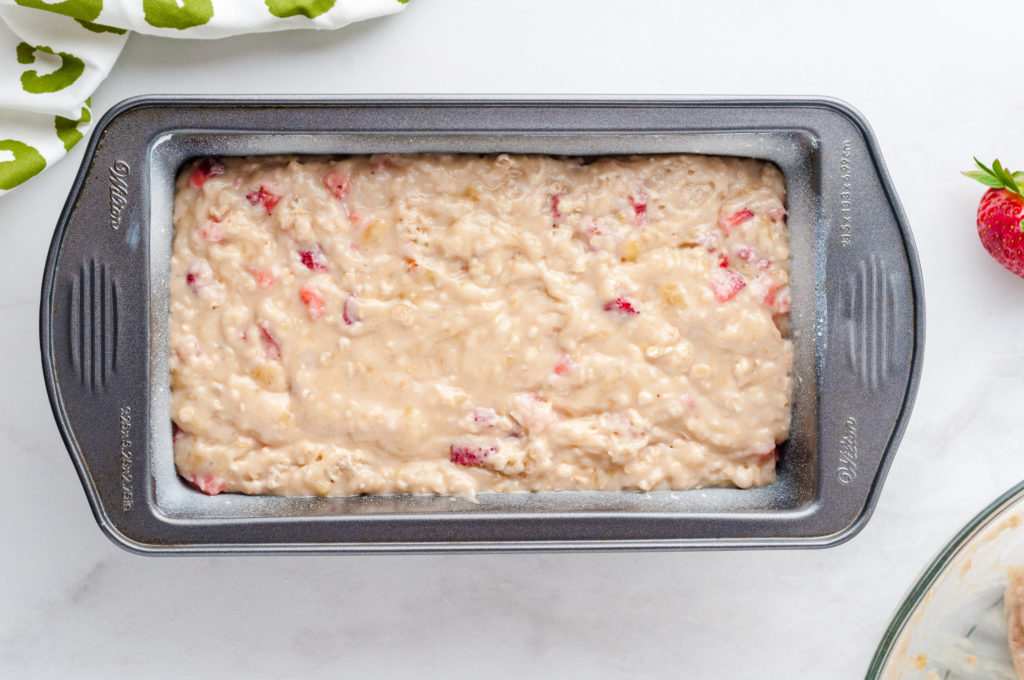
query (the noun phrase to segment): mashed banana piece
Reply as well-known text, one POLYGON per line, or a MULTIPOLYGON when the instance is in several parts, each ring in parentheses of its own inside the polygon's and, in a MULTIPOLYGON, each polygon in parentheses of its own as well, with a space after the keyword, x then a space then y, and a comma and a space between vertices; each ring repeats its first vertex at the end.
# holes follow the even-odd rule
POLYGON ((746 159, 677 155, 582 160, 501 154, 356 156, 333 160, 303 158, 203 159, 184 169, 177 182, 170 280, 170 369, 175 460, 180 474, 204 491, 286 495, 439 494, 565 490, 641 490, 764 485, 775 480, 775 447, 786 438, 790 420, 792 346, 787 336, 789 256, 783 178, 772 164, 746 159))

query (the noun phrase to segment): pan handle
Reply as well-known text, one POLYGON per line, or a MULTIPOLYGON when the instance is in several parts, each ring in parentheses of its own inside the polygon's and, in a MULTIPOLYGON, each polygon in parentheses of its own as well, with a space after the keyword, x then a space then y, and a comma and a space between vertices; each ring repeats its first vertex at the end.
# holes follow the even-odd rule
POLYGON ((838 107, 848 121, 849 131, 824 142, 820 154, 822 184, 819 227, 826 232, 819 241, 821 267, 816 277, 819 315, 814 328, 825 344, 818 358, 818 478, 821 497, 837 499, 829 505, 829 525, 848 527, 840 532, 851 536, 868 520, 906 423, 919 382, 924 338, 924 306, 920 267, 910 230, 866 122, 854 110, 838 107))
POLYGON ((148 180, 144 173, 146 144, 138 144, 129 120, 117 119, 117 106, 98 125, 52 240, 43 279, 40 316, 42 365, 49 399, 62 435, 100 525, 110 534, 129 528, 142 505, 150 416, 147 395, 149 380, 149 215, 148 180))

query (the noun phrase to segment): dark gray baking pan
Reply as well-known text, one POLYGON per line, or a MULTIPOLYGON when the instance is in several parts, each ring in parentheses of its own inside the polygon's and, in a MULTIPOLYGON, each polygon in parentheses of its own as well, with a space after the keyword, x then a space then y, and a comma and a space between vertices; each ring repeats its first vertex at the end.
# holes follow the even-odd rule
POLYGON ((53 238, 42 285, 41 340, 43 367, 51 406, 100 527, 119 545, 143 553, 252 552, 339 552, 746 548, 835 545, 855 534, 869 518, 908 418, 919 380, 925 327, 920 272, 910 231, 866 121, 846 104, 828 99, 444 99, 143 97, 122 102, 100 120, 53 238), (786 176, 791 237, 795 392, 791 435, 781 452, 778 481, 765 488, 648 492, 568 492, 479 496, 478 502, 456 497, 379 496, 316 498, 205 496, 177 477, 172 456, 168 374, 168 278, 174 178, 183 163, 204 155, 335 154, 420 151, 545 153, 577 156, 685 152, 751 157, 773 161, 786 176))

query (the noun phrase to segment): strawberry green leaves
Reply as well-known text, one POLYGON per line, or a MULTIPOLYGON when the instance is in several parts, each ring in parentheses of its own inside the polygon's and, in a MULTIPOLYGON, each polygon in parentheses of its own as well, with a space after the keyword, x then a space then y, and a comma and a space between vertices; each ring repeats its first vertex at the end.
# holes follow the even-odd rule
POLYGON ((1023 196, 1019 185, 1024 182, 1024 172, 1011 172, 1004 168, 998 159, 994 160, 991 168, 987 167, 975 157, 974 161, 980 170, 963 171, 962 174, 992 188, 1002 188, 1023 196))

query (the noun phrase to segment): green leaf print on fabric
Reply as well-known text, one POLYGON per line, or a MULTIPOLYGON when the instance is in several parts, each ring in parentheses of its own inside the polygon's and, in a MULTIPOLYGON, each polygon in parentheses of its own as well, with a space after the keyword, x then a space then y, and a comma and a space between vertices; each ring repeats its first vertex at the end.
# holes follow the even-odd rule
POLYGON ((33 147, 22 142, 11 139, 0 140, 0 190, 9 190, 29 179, 43 170, 46 166, 46 162, 43 156, 33 147), (13 159, 5 160, 12 153, 13 159))
POLYGON ((171 28, 182 30, 205 24, 214 16, 214 9, 212 0, 143 0, 144 17, 147 23, 158 28, 171 28))
POLYGON ((127 33, 126 29, 103 25, 79 19, 75 20, 84 28, 94 33, 111 33, 120 35, 127 33))
POLYGON ((15 0, 18 5, 31 8, 40 9, 72 17, 86 21, 91 21, 97 18, 101 13, 103 4, 102 0, 67 0, 55 3, 47 3, 42 0, 15 0))
POLYGON ((22 41, 16 48, 18 62, 22 64, 30 64, 35 63, 35 52, 42 52, 60 57, 61 65, 52 73, 41 75, 34 69, 26 71, 22 74, 20 79, 23 88, 26 92, 38 94, 56 92, 69 86, 79 78, 84 71, 84 62, 79 58, 64 52, 55 53, 53 49, 47 46, 37 45, 33 46, 22 41))
POLYGON ((82 123, 87 123, 91 121, 91 112, 87 106, 83 106, 81 111, 80 118, 76 120, 56 115, 54 123, 57 136, 63 143, 65 151, 69 151, 76 143, 82 139, 83 135, 76 127, 82 123))
POLYGON ((271 14, 280 18, 302 15, 312 19, 330 10, 335 4, 336 0, 264 0, 271 14))

